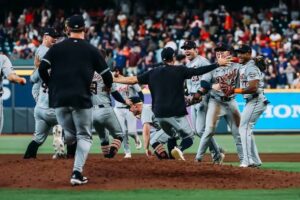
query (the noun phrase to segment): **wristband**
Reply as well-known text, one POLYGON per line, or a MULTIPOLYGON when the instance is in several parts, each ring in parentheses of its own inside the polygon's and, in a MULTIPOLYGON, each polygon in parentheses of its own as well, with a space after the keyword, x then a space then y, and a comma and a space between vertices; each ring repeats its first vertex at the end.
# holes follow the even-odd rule
POLYGON ((243 89, 241 88, 236 88, 235 90, 234 88, 234 93, 241 94, 243 93, 243 89))

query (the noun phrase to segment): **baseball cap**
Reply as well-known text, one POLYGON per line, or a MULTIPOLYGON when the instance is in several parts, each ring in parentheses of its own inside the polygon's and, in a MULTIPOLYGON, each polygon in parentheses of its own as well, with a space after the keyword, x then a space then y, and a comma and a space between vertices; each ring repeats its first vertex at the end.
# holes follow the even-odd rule
POLYGON ((131 97, 129 98, 133 104, 142 103, 143 102, 140 97, 131 97))
POLYGON ((243 44, 241 45, 240 45, 238 49, 235 50, 235 52, 242 53, 251 53, 252 51, 251 47, 247 45, 243 44))
POLYGON ((175 56, 175 52, 171 47, 167 47, 163 49, 161 53, 161 57, 163 61, 172 61, 174 56, 175 56))
POLYGON ((57 32, 54 28, 48 27, 49 28, 45 28, 43 32, 43 35, 48 35, 54 38, 58 37, 58 33, 57 32))
POLYGON ((195 42, 190 40, 187 40, 187 42, 186 40, 181 48, 182 49, 190 49, 198 47, 197 46, 195 42))
POLYGON ((85 23, 83 18, 82 15, 74 15, 69 18, 68 19, 67 23, 68 27, 72 30, 80 30, 84 28, 85 27, 85 23))
POLYGON ((221 42, 222 43, 218 43, 215 48, 215 51, 230 51, 234 49, 230 46, 226 44, 221 42))

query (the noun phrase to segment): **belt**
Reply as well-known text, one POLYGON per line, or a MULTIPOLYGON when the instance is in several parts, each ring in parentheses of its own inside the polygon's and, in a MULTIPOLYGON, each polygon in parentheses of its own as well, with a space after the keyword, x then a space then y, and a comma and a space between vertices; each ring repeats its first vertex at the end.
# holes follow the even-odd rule
POLYGON ((115 108, 122 109, 129 109, 131 107, 127 106, 125 107, 117 107, 115 108))
POLYGON ((210 96, 213 100, 214 99, 226 102, 230 101, 234 98, 232 97, 228 97, 222 96, 216 97, 212 95, 210 96))
POLYGON ((102 104, 100 105, 95 105, 92 107, 97 108, 107 108, 113 106, 110 104, 102 104))
MULTIPOLYGON (((251 100, 256 98, 259 97, 259 94, 257 93, 253 94, 252 95, 252 96, 248 98, 244 99, 246 100, 246 103, 250 102, 251 100)), ((266 105, 267 105, 271 102, 266 99, 262 102, 266 105)))
POLYGON ((251 97, 245 98, 246 102, 247 103, 253 99, 258 97, 260 95, 257 93, 253 94, 252 93, 251 97))

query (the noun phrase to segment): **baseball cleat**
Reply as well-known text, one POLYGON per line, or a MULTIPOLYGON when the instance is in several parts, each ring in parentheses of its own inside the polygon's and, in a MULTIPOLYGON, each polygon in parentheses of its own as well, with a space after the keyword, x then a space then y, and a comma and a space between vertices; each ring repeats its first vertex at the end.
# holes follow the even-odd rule
POLYGON ((63 130, 62 132, 62 127, 59 125, 55 125, 53 128, 53 145, 55 153, 53 156, 53 160, 54 159, 60 158, 65 156, 65 150, 62 134, 63 130))
POLYGON ((132 158, 131 153, 126 153, 124 157, 125 158, 131 158, 131 156, 132 158))
POLYGON ((259 169, 261 166, 261 164, 252 164, 247 167, 259 169))
POLYGON ((86 184, 88 181, 87 177, 82 176, 82 174, 80 172, 76 171, 74 171, 70 180, 71 185, 73 186, 86 184))
POLYGON ((175 147, 174 148, 171 152, 172 156, 177 160, 185 160, 184 155, 183 157, 183 153, 179 148, 175 147))
POLYGON ((142 148, 142 143, 138 135, 136 138, 136 143, 135 143, 137 151, 138 150, 142 148))
POLYGON ((249 166, 246 164, 240 164, 239 167, 243 168, 247 168, 249 166))

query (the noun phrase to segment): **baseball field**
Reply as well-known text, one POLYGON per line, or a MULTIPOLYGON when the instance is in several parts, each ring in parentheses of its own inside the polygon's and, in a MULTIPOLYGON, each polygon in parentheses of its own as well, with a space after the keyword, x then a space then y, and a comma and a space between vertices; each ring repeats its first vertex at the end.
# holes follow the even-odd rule
MULTIPOLYGON (((232 136, 228 135, 220 135, 216 137, 218 141, 226 151, 225 165, 221 166, 210 164, 209 154, 203 163, 194 163, 192 154, 186 155, 188 161, 159 161, 155 159, 147 159, 143 154, 143 150, 136 150, 132 140, 133 158, 128 160, 123 159, 123 154, 112 160, 103 159, 100 153, 98 137, 94 135, 94 142, 85 169, 85 175, 89 177, 90 182, 82 187, 71 187, 69 183, 73 160, 69 159, 63 160, 52 160, 52 137, 48 138, 45 144, 40 148, 38 160, 23 160, 22 155, 31 139, 30 135, 16 135, 12 136, 0 135, 0 199, 41 199, 45 200, 52 199, 142 199, 229 199, 300 199, 300 135, 262 135, 256 136, 256 141, 264 163, 260 169, 242 169, 238 167, 237 158, 232 136)), ((187 153, 196 153, 199 141, 197 137, 193 146, 187 153)))

